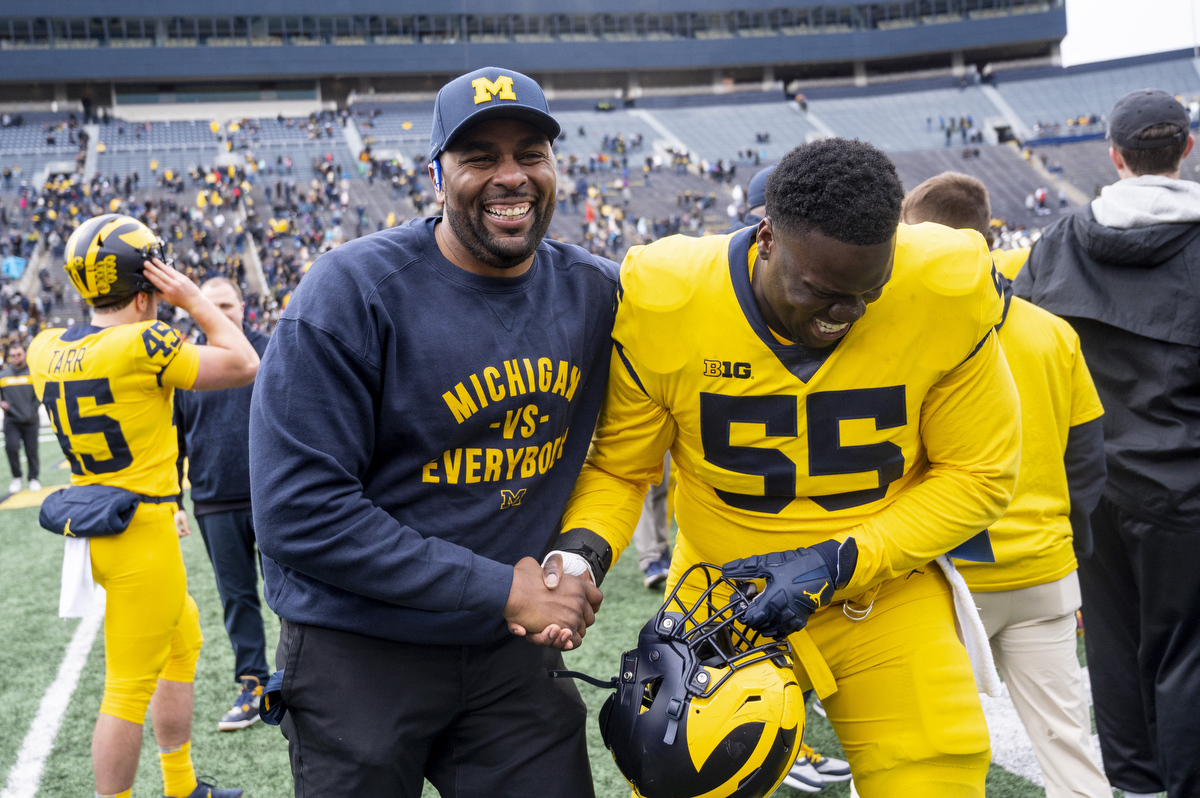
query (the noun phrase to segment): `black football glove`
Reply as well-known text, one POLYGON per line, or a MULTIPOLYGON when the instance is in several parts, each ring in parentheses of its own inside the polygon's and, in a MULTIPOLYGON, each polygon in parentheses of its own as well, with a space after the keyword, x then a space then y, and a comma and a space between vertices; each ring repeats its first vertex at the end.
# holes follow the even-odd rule
POLYGON ((847 538, 843 543, 831 539, 810 547, 758 555, 726 563, 721 570, 726 578, 741 580, 766 579, 766 588, 751 604, 744 617, 746 625, 768 637, 783 638, 804 628, 810 615, 816 610, 830 603, 835 589, 843 588, 849 583, 857 564, 858 551, 854 538, 847 538))

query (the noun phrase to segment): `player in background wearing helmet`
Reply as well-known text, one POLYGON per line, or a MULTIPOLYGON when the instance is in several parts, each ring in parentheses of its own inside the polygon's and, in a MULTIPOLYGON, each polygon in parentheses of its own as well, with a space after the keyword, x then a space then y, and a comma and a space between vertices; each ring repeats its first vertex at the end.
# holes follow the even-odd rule
POLYGON ((932 225, 897 228, 904 189, 886 155, 863 142, 828 139, 795 148, 767 180, 766 218, 755 227, 721 237, 672 237, 630 251, 623 265, 608 392, 588 458, 564 515, 558 549, 568 570, 604 565, 627 545, 648 483, 661 477, 661 459, 668 448, 679 469, 675 511, 679 525, 669 587, 695 562, 724 563, 725 577, 766 581, 744 621, 767 636, 789 636, 801 689, 815 688, 848 755, 858 792, 865 797, 982 798, 990 759, 989 740, 972 663, 956 632, 956 609, 967 633, 979 623, 966 596, 952 592, 953 567, 942 555, 974 537, 1002 515, 1013 493, 1019 454, 1019 411, 1016 390, 993 331, 1004 309, 982 236, 932 225))
POLYGON ((161 759, 165 795, 174 798, 238 798, 241 789, 217 789, 196 779, 190 753, 194 672, 202 641, 196 604, 187 592, 185 571, 174 521, 179 484, 175 468, 176 436, 172 426, 173 389, 213 390, 244 385, 253 381, 260 358, 241 331, 187 278, 163 262, 162 243, 146 225, 129 216, 109 214, 83 222, 67 242, 65 267, 71 281, 95 311, 90 324, 44 331, 30 344, 29 360, 36 390, 47 409, 72 473, 71 484, 119 487, 144 496, 124 533, 89 539, 91 574, 106 591, 105 644, 106 684, 92 745, 97 796, 130 796, 139 760, 146 709, 149 705, 161 759), (155 316, 160 297, 190 314, 208 336, 207 346, 194 346, 155 316))
MULTIPOLYGON (((1004 281, 1006 309, 997 333, 1020 397, 1022 425, 1021 466, 1014 497, 1005 515, 988 529, 995 556, 995 563, 963 563, 959 568, 978 605, 998 669, 1004 679, 1046 779, 1047 798, 1107 798, 1112 794, 1091 739, 1091 720, 1077 656, 1076 613, 1082 603, 1076 561, 1091 556, 1092 540, 1088 517, 1099 502, 1106 476, 1101 404, 1082 354, 1079 337, 1067 322, 1011 294, 1011 285, 1004 281)), ((990 203, 986 187, 974 177, 947 171, 920 184, 906 197, 901 218, 907 224, 930 222, 989 233, 990 203)))

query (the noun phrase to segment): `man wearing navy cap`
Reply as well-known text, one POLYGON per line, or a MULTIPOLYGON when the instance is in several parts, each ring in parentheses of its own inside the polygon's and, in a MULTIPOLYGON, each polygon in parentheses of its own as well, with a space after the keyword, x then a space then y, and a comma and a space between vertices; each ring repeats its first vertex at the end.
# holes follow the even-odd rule
POLYGON ((740 229, 757 225, 765 216, 766 194, 766 184, 769 177, 777 165, 771 165, 760 170, 754 175, 748 185, 746 197, 747 212, 743 216, 740 222, 736 221, 731 225, 730 232, 740 229))
POLYGON ((255 523, 269 605, 283 620, 277 656, 296 796, 420 796, 425 778, 446 796, 592 796, 582 701, 570 680, 550 680, 546 671, 563 666, 559 649, 577 647, 602 598, 596 584, 612 560, 606 544, 584 537, 558 545, 569 565, 541 566, 588 448, 607 380, 617 280, 617 266, 574 246, 543 239, 555 206, 556 174, 551 144, 560 131, 536 82, 515 71, 485 67, 446 84, 435 101, 429 169, 445 213, 363 237, 328 252, 297 289, 274 334, 258 376, 251 414, 251 474, 255 523))
POLYGON ((1166 791, 1171 797, 1200 795, 1200 739, 1195 720, 1200 708, 1200 580, 1194 575, 1200 556, 1200 220, 1200 184, 1180 179, 1181 163, 1194 146, 1187 110, 1167 92, 1147 89, 1126 94, 1114 107, 1109 120, 1110 155, 1120 179, 1093 201, 1049 227, 1030 252, 1029 263, 1014 279, 1014 293, 1060 316, 1074 326, 1105 411, 1103 422, 1108 478, 1100 504, 1090 518, 1095 553, 1079 562, 1079 577, 1096 722, 1106 774, 1112 786, 1132 798, 1166 791))

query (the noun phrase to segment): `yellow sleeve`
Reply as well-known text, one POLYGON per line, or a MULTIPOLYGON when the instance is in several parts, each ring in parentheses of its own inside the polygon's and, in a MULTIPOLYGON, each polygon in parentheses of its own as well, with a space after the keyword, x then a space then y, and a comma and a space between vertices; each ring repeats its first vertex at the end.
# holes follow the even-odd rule
POLYGON ((162 384, 173 388, 190 389, 194 384, 198 373, 199 357, 199 346, 185 341, 179 348, 174 358, 162 373, 162 384))
POLYGON ((1071 395, 1071 414, 1069 426, 1076 426, 1098 418, 1105 413, 1082 352, 1078 335, 1074 334, 1072 338, 1072 347, 1073 363, 1071 379, 1072 388, 1071 395))
POLYGON ((936 384, 926 395, 921 410, 921 433, 930 467, 923 480, 897 498, 891 505, 847 534, 856 538, 859 552, 858 567, 846 591, 849 595, 925 564, 989 526, 1003 514, 1011 500, 1016 482, 1020 451, 1020 412, 1016 386, 995 334, 989 334, 977 352, 936 384))
POLYGON ((159 386, 188 389, 194 384, 198 371, 199 351, 197 346, 184 340, 176 330, 162 321, 153 321, 140 328, 138 338, 134 344, 134 360, 138 371, 154 374, 159 386))
POLYGON ((651 483, 657 484, 663 477, 663 457, 675 439, 677 426, 669 411, 650 397, 643 388, 631 351, 614 342, 605 401, 600 414, 590 451, 564 512, 562 530, 585 528, 601 536, 613 549, 613 563, 629 543, 641 513, 643 498, 651 483))

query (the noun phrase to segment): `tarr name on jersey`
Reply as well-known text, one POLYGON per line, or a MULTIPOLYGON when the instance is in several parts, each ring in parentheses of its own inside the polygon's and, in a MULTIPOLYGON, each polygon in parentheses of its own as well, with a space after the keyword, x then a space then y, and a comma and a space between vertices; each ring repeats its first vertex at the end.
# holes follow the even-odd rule
POLYGON ((53 350, 49 360, 48 373, 55 375, 83 372, 83 359, 86 353, 87 346, 80 346, 67 349, 59 349, 53 350))

